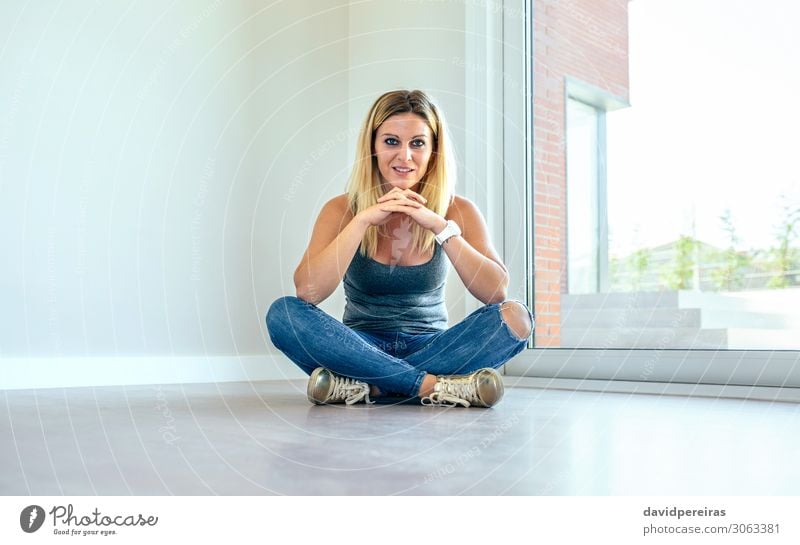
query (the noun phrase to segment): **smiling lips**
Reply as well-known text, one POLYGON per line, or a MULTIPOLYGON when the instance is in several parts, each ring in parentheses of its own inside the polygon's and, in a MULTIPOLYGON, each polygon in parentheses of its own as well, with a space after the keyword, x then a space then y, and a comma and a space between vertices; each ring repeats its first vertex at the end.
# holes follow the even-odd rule
POLYGON ((395 172, 402 176, 404 176, 412 172, 415 169, 413 169, 406 167, 402 167, 394 166, 396 167, 392 167, 395 172))

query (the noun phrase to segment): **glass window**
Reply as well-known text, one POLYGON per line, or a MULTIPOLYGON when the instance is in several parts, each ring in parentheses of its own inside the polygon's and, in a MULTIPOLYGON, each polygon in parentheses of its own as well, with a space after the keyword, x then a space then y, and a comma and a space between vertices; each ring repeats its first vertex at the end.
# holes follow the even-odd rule
POLYGON ((597 293, 599 289, 599 257, 598 163, 598 119, 599 113, 597 109, 574 99, 567 100, 567 266, 566 270, 567 292, 571 294, 597 293))
POLYGON ((758 2, 691 1, 628 3, 630 106, 611 112, 568 98, 566 106, 566 260, 562 283, 559 347, 575 348, 800 349, 800 181, 796 168, 797 127, 800 123, 800 72, 796 68, 800 37, 788 23, 800 17, 800 6, 782 2, 786 9, 768 8, 758 2), (609 271, 603 279, 604 259, 609 271), (600 201, 607 190, 607 205, 600 201), (607 217, 608 232, 601 228, 607 217))

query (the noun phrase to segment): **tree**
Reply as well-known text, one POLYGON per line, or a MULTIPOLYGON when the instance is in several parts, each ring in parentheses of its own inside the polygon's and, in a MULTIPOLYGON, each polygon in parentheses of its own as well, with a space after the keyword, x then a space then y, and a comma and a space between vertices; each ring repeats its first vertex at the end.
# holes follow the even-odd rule
POLYGON ((797 237, 800 223, 800 208, 791 206, 786 196, 781 194, 781 200, 783 204, 783 218, 776 230, 777 246, 770 249, 768 253, 770 267, 774 274, 767 283, 767 287, 776 289, 788 287, 790 285, 788 273, 797 265, 798 253, 796 249, 792 248, 792 244, 797 237))
POLYGON ((631 257, 631 263, 633 272, 632 277, 632 283, 633 291, 640 291, 641 287, 641 282, 647 271, 650 263, 651 251, 646 248, 641 248, 643 249, 636 250, 631 257))
POLYGON ((741 273, 745 268, 749 266, 751 259, 747 254, 737 251, 736 248, 740 241, 734 225, 731 211, 727 208, 720 217, 723 231, 727 234, 728 241, 728 245, 727 249, 719 253, 718 259, 722 262, 722 266, 712 272, 712 279, 716 288, 720 290, 732 291, 736 289, 741 288, 744 283, 741 273))
POLYGON ((640 291, 650 263, 651 250, 646 248, 637 250, 632 254, 623 258, 619 258, 615 256, 611 256, 610 261, 610 271, 612 279, 613 290, 629 292, 630 291, 640 291))
POLYGON ((681 235, 675 246, 675 253, 673 261, 664 278, 665 283, 670 289, 677 290, 689 289, 692 285, 692 281, 694 273, 694 255, 697 242, 693 237, 685 235, 681 235))

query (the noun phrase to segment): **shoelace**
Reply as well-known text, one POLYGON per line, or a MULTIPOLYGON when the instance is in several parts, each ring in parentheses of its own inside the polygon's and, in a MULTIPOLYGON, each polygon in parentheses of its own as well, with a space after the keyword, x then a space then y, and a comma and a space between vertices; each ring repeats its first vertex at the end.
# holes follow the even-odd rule
POLYGON ((424 405, 434 405, 455 406, 460 405, 464 407, 468 407, 472 404, 480 404, 480 400, 477 396, 477 391, 473 380, 454 380, 440 377, 431 394, 420 401, 424 405))
POLYGON ((331 395, 331 399, 344 399, 347 405, 352 405, 364 399, 369 404, 375 403, 369 400, 370 386, 364 382, 355 380, 348 377, 335 376, 334 381, 334 389, 331 395))

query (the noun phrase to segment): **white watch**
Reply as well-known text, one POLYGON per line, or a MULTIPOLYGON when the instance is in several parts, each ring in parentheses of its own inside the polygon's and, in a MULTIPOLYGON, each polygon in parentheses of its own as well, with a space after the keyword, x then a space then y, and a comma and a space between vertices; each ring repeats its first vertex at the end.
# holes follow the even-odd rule
POLYGON ((448 220, 446 226, 439 234, 435 235, 436 241, 441 245, 450 238, 454 236, 459 236, 462 234, 459 226, 452 220, 448 220))

